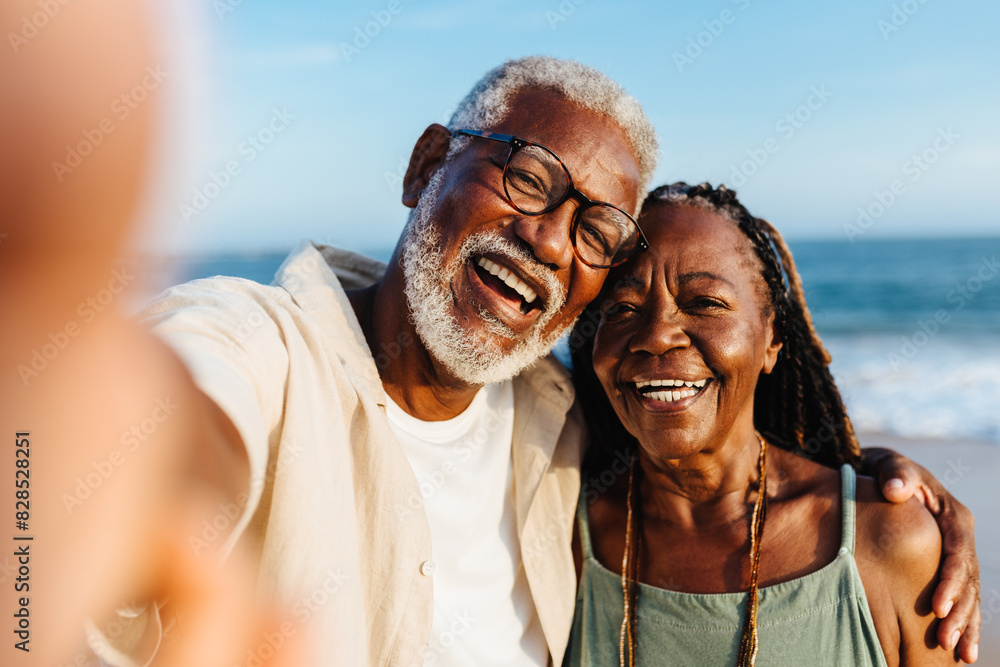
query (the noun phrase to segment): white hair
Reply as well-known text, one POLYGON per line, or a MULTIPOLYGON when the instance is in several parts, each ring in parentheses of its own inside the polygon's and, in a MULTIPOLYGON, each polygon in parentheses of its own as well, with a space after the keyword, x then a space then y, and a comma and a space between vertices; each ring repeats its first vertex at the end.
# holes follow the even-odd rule
POLYGON ((637 209, 641 206, 652 180, 657 161, 658 143, 654 128, 637 100, 625 92, 622 87, 603 73, 573 60, 564 60, 543 56, 533 56, 508 61, 487 73, 460 103, 449 121, 449 129, 453 131, 464 128, 485 129, 494 126, 505 118, 509 110, 509 100, 522 89, 553 90, 583 108, 610 118, 622 129, 639 161, 640 175, 637 209))

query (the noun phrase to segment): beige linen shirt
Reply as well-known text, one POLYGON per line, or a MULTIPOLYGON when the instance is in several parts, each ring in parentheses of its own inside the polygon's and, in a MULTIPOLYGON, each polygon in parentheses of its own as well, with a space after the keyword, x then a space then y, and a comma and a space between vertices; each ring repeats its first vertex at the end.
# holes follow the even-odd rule
MULTIPOLYGON (((186 363, 198 387, 220 406, 239 431, 250 459, 251 483, 231 537, 253 544, 261 556, 259 589, 292 609, 292 632, 308 634, 320 667, 340 665, 422 666, 433 619, 433 568, 430 535, 418 483, 385 415, 386 398, 377 368, 415 341, 405 336, 372 354, 344 290, 370 285, 384 273, 384 265, 360 256, 304 241, 284 262, 270 287, 242 279, 218 277, 184 284, 168 290, 146 312, 154 330, 186 363)), ((579 470, 583 436, 566 370, 550 355, 514 379, 513 475, 517 526, 523 565, 553 663, 561 664, 572 621, 576 583, 570 544, 574 511, 580 488, 579 470)), ((196 551, 212 541, 212 530, 207 525, 205 534, 191 538, 196 551)))

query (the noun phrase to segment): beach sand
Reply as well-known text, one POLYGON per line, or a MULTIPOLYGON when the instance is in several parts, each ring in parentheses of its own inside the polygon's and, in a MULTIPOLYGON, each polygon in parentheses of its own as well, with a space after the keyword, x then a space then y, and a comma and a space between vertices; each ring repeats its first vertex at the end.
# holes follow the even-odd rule
POLYGON ((981 566, 982 588, 981 592, 983 621, 978 664, 987 667, 1000 667, 1000 517, 1000 504, 997 500, 1000 489, 1000 445, 993 443, 971 442, 948 442, 937 440, 910 440, 881 435, 860 435, 861 446, 889 447, 905 454, 925 467, 939 479, 957 499, 971 509, 976 519, 976 541, 981 566))

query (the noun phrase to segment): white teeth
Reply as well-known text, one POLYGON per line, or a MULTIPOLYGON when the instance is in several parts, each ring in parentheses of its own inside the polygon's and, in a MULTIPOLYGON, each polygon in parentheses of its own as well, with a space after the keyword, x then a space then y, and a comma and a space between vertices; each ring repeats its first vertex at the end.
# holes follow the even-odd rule
POLYGON ((684 389, 686 390, 662 391, 651 392, 643 395, 646 397, 663 402, 672 402, 693 396, 699 392, 692 389, 684 389))
MULTIPOLYGON (((696 381, 686 381, 671 379, 655 379, 651 380, 638 381, 635 383, 637 390, 648 386, 657 387, 690 387, 699 389, 704 387, 707 383, 707 379, 696 381)), ((672 392, 658 392, 669 394, 672 392)))
POLYGON ((491 261, 482 256, 477 262, 477 265, 484 269, 492 275, 496 276, 508 286, 515 290, 529 305, 537 299, 537 293, 525 283, 517 277, 514 272, 491 261))

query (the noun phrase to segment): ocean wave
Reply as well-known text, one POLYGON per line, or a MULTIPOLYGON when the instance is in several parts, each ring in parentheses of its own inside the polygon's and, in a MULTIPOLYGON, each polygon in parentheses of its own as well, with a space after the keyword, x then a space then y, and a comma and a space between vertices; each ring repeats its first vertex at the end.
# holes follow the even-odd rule
POLYGON ((1000 444, 1000 339, 994 336, 960 336, 940 334, 935 336, 863 335, 825 337, 824 342, 833 357, 831 369, 841 391, 856 430, 860 433, 883 433, 909 438, 939 438, 947 440, 984 440, 1000 444))

